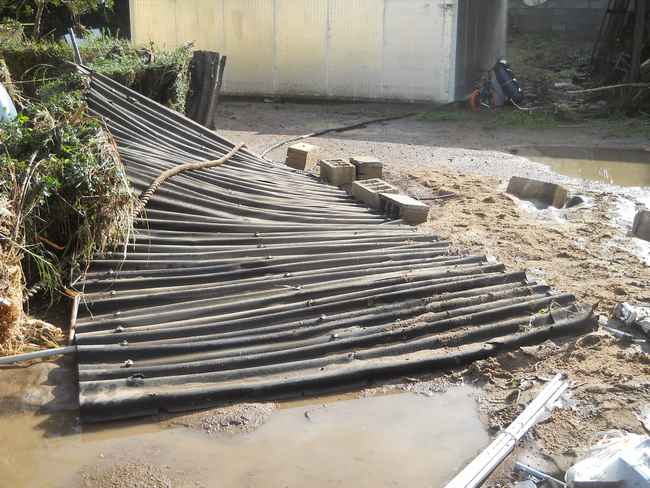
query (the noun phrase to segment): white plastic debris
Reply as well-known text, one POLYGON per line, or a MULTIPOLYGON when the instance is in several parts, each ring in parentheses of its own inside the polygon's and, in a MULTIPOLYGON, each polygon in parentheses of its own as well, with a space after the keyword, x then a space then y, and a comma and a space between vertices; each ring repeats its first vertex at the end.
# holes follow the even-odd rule
POLYGON ((635 306, 625 302, 619 303, 614 307, 614 317, 628 325, 635 325, 641 328, 641 329, 646 335, 650 335, 650 306, 635 306))
POLYGON ((9 94, 2 83, 0 83, 0 122, 10 121, 15 119, 17 117, 17 113, 15 107, 11 98, 9 94))
POLYGON ((603 486, 599 483, 606 482, 617 483, 616 486, 622 488, 647 488, 650 484, 650 437, 618 431, 612 431, 605 434, 584 459, 576 464, 567 471, 565 478, 568 488, 579 487, 588 487, 592 481, 595 486, 603 486))

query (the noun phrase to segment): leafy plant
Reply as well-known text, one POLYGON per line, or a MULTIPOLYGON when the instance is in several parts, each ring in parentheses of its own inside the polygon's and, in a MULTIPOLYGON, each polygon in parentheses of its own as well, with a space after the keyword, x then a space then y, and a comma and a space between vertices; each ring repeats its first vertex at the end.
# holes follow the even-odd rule
POLYGON ((68 283, 70 277, 82 273, 94 253, 100 252, 107 246, 123 245, 127 241, 131 227, 134 199, 127 182, 124 170, 110 137, 98 120, 87 115, 78 90, 71 90, 51 99, 46 103, 30 104, 15 121, 0 126, 0 199, 8 200, 10 210, 15 217, 15 223, 10 233, 0 234, 0 239, 21 250, 26 277, 30 283, 40 282, 48 289, 53 297, 68 283))
MULTIPOLYGON (((184 111, 186 98, 189 87, 189 65, 192 54, 190 46, 184 46, 170 50, 161 50, 152 45, 147 48, 135 48, 128 41, 105 35, 95 38, 86 38, 80 49, 84 64, 98 72, 104 74, 129 87, 159 102, 167 105, 179 111, 184 111)), ((23 41, 9 41, 0 46, 0 57, 4 57, 7 65, 15 80, 20 83, 25 95, 35 98, 40 97, 42 90, 52 91, 52 87, 60 82, 60 78, 71 75, 75 68, 68 63, 72 60, 72 50, 65 42, 23 41)))
POLYGON ((33 24, 32 37, 37 40, 41 37, 44 18, 49 12, 54 16, 60 15, 59 8, 65 8, 68 12, 76 29, 81 29, 80 16, 94 12, 103 9, 113 9, 113 0, 4 0, 0 0, 0 18, 7 18, 22 22, 33 24))

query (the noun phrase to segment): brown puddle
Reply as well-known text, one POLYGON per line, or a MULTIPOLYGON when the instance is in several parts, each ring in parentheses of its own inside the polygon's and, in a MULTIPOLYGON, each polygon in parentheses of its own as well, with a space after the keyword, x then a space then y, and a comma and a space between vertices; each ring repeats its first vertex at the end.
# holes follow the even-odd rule
POLYGON ((525 146, 511 149, 511 153, 526 157, 534 161, 548 165, 556 172, 563 175, 620 186, 633 187, 641 187, 650 186, 650 151, 639 149, 593 148, 570 146, 525 146))
POLYGON ((163 428, 159 423, 107 425, 98 430, 81 434, 72 420, 63 417, 51 418, 25 413, 0 417, 0 478, 2 486, 39 487, 130 487, 134 486, 213 487, 247 487, 262 486, 272 488, 301 486, 318 487, 344 486, 367 487, 387 486, 408 487, 442 486, 490 441, 480 418, 471 387, 458 387, 429 397, 406 393, 324 403, 294 403, 275 411, 267 422, 254 432, 240 435, 209 434, 186 428, 163 428))

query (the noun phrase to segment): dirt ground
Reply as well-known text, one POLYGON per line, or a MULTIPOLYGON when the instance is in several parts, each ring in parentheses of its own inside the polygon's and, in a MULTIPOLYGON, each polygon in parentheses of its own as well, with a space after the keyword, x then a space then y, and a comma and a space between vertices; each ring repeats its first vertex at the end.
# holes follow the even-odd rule
MULTIPOLYGON (((333 158, 372 153, 385 162, 385 178, 431 205, 430 219, 424 226, 468 252, 492 255, 512 269, 527 269, 531 279, 547 282, 559 290, 574 293, 580 301, 597 306, 598 313, 607 317, 613 304, 619 301, 650 301, 650 268, 638 255, 619 216, 620 199, 632 204, 646 196, 647 191, 581 181, 556 174, 548 167, 507 152, 509 148, 530 144, 622 147, 644 147, 645 139, 615 136, 604 126, 541 129, 492 127, 490 118, 440 121, 412 117, 309 140, 318 146, 321 157, 333 158), (505 193, 508 178, 516 174, 561 183, 585 202, 569 209, 540 210, 505 193)), ((513 456, 493 475, 487 487, 512 486, 514 460, 523 460, 558 476, 577 460, 599 432, 614 429, 644 433, 640 415, 650 403, 650 365, 647 352, 638 345, 621 342, 602 330, 581 338, 546 343, 475 364, 468 368, 398 381, 361 393, 365 398, 394 388, 429 396, 462 384, 475 385, 483 419, 493 434, 510 423, 556 372, 567 372, 572 385, 569 400, 548 419, 532 430, 513 456)), ((223 134, 258 151, 278 141, 316 129, 414 110, 412 106, 351 104, 331 105, 285 104, 240 101, 222 103, 223 134)), ((0 384, 9 385, 0 394, 2 409, 74 409, 71 371, 46 362, 36 367, 17 370, 0 369, 0 384)), ((146 459, 125 453, 123 458, 104 457, 81 468, 73 485, 82 487, 137 486, 203 486, 196 481, 196 474, 172 463, 149 463, 146 459)), ((273 404, 247 404, 193 414, 161 418, 161 427, 183 428, 210 436, 250 434, 275 414, 273 404)), ((281 161, 286 153, 284 146, 269 155, 281 161)))
MULTIPOLYGON (((487 113, 484 118, 471 116, 466 120, 434 121, 412 117, 308 140, 317 146, 322 158, 343 158, 361 154, 373 154, 385 162, 385 178, 408 193, 432 204, 429 221, 424 225, 462 249, 495 257, 512 269, 527 269, 532 280, 544 281, 559 290, 575 294, 579 301, 594 305, 605 321, 615 303, 623 301, 650 302, 650 269, 627 234, 627 223, 618 218, 621 201, 637 203, 650 195, 647 189, 630 189, 570 178, 556 173, 546 166, 509 153, 509 149, 529 145, 565 145, 648 149, 648 141, 641 137, 620 138, 611 127, 598 124, 534 129, 494 126, 487 113), (508 178, 514 174, 564 184, 572 195, 579 195, 584 202, 569 209, 540 210, 505 193, 508 178)), ((579 339, 551 342, 477 364, 471 368, 432 378, 418 378, 394 387, 427 394, 467 381, 483 386, 479 404, 493 433, 508 425, 556 372, 566 372, 572 383, 570 402, 534 429, 512 458, 494 474, 488 486, 509 486, 516 479, 512 469, 514 459, 533 459, 529 462, 560 477, 594 441, 597 433, 613 429, 644 433, 639 414, 650 402, 650 369, 648 355, 638 345, 621 342, 603 331, 579 339)), ((398 106, 328 105, 240 102, 226 102, 221 108, 226 136, 247 142, 251 148, 258 151, 284 139, 320 128, 344 125, 371 118, 389 116, 414 108, 398 106)), ((270 157, 282 161, 286 146, 270 152, 270 157)))
POLYGON ((249 433, 260 427, 273 413, 276 407, 274 403, 245 403, 186 415, 182 415, 163 420, 163 424, 170 427, 183 426, 201 432, 212 434, 220 433, 233 434, 249 433))

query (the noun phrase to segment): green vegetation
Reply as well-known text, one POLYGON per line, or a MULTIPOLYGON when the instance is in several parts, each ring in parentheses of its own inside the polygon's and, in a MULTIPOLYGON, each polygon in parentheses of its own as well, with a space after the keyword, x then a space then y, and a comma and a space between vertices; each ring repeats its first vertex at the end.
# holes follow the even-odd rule
MULTIPOLYGON (((189 45, 168 51, 156 49, 153 45, 146 49, 136 49, 124 40, 109 36, 103 36, 98 38, 85 40, 80 49, 84 64, 100 73, 108 76, 145 95, 178 111, 184 111, 189 84, 189 64, 192 53, 189 45)), ((13 78, 25 95, 40 99, 44 88, 51 91, 57 89, 47 85, 60 83, 60 78, 74 74, 74 68, 70 63, 72 59, 72 49, 64 42, 29 41, 13 38, 0 45, 0 58, 4 58, 13 78)))
POLYGON ((68 85, 68 91, 51 97, 46 103, 30 103, 15 121, 0 125, 0 201, 7 201, 12 222, 10 234, 0 236, 4 242, 23 252, 23 269, 29 283, 39 282, 48 289, 53 297, 65 286, 70 277, 81 273, 93 254, 109 246, 124 244, 130 232, 134 198, 129 189, 124 170, 108 134, 97 120, 85 114, 85 109, 75 85, 68 85))
MULTIPOLYGON (((38 283, 49 291, 50 297, 55 300, 73 279, 83 273, 93 255, 107 248, 126 245, 131 230, 135 197, 130 190, 124 170, 109 134, 98 120, 88 115, 83 96, 85 81, 71 63, 72 51, 67 43, 26 39, 13 25, 0 31, 6 34, 0 48, 0 81, 5 83, 19 109, 20 115, 14 122, 0 124, 0 261, 21 261, 24 277, 21 281, 29 286, 38 283)), ((189 85, 188 78, 191 50, 188 46, 169 51, 154 48, 136 49, 127 42, 110 36, 85 40, 81 48, 82 59, 87 66, 179 111, 183 111, 189 85)))
POLYGON ((81 17, 101 10, 107 12, 112 10, 114 1, 112 0, 0 0, 0 19, 10 19, 30 26, 33 38, 38 40, 43 32, 49 32, 53 28, 60 27, 61 22, 69 18, 77 29, 81 28, 81 17))
POLYGON ((424 113, 419 116, 419 119, 432 122, 466 122, 488 124, 496 127, 537 129, 557 127, 559 124, 568 122, 563 119, 561 115, 555 112, 542 110, 534 111, 526 111, 507 106, 494 111, 473 112, 461 105, 457 104, 449 108, 445 108, 424 113))
POLYGON ((556 127, 563 122, 562 116, 557 113, 543 110, 528 111, 524 111, 513 108, 508 108, 494 112, 494 122, 496 126, 510 128, 523 128, 530 129, 551 128, 556 127))

